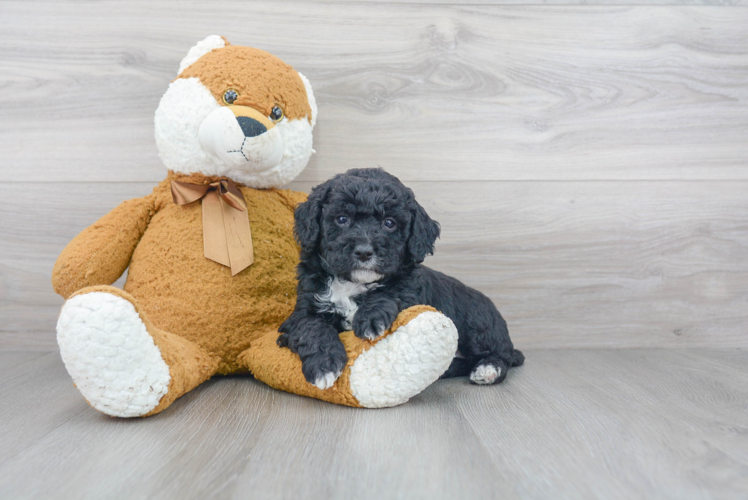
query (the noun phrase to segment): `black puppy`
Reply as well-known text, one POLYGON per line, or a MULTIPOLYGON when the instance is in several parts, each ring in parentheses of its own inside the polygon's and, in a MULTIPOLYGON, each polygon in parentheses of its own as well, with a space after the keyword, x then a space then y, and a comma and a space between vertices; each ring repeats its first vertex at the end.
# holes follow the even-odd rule
POLYGON ((424 304, 433 306, 451 319, 459 332, 458 353, 443 378, 470 374, 470 380, 481 385, 502 382, 509 367, 522 365, 524 358, 523 353, 514 349, 504 320, 494 305, 486 296, 454 279, 420 264, 432 251, 441 228, 415 200, 414 194, 395 177, 380 169, 353 169, 313 188, 307 201, 299 205, 295 212, 295 236, 301 248, 297 302, 294 312, 281 326, 278 344, 299 354, 306 380, 323 389, 332 386, 344 367, 348 357, 337 334, 350 329, 360 338, 375 339, 391 326, 400 311, 414 305, 424 304))

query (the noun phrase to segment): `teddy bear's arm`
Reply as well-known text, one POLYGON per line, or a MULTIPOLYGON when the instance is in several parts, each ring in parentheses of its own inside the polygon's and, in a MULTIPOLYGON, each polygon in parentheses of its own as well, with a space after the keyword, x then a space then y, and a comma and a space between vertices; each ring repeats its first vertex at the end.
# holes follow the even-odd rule
POLYGON ((111 285, 122 275, 129 265, 134 250, 145 231, 155 210, 152 195, 130 200, 124 202, 84 230, 67 245, 56 261, 52 275, 52 284, 55 291, 66 299, 74 292, 86 286, 101 285, 111 285))

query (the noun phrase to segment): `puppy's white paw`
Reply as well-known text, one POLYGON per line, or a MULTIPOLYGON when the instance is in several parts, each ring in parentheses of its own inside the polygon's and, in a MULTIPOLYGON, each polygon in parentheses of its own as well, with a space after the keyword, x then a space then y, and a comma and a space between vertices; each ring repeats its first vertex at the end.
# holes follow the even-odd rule
POLYGON ((470 379, 473 383, 481 385, 486 385, 494 383, 497 380, 501 373, 501 368, 496 367, 491 364, 484 364, 476 367, 470 374, 470 379))
POLYGON ((327 389, 333 386, 335 382, 341 375, 342 371, 335 372, 337 373, 329 372, 320 376, 315 380, 314 385, 320 389, 323 390, 327 389))

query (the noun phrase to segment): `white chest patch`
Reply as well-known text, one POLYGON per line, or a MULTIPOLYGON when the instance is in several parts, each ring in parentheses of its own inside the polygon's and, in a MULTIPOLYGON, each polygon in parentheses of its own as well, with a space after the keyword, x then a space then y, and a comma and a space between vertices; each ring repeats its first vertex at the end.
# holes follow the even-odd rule
POLYGON ((315 300, 317 312, 322 313, 335 313, 343 316, 343 327, 349 330, 352 326, 352 320, 359 307, 352 298, 368 291, 383 286, 377 283, 358 283, 342 280, 337 277, 328 281, 327 288, 322 292, 315 294, 315 300))

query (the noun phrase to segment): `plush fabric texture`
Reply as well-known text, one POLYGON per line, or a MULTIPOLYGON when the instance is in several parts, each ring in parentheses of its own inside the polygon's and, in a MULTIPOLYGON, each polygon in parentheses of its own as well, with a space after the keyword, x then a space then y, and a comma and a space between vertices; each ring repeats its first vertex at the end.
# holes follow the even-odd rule
POLYGON ((110 284, 117 280, 129 266, 133 252, 155 212, 151 197, 146 197, 126 201, 84 230, 64 248, 57 260, 52 273, 52 282, 54 290, 64 298, 68 298, 76 291, 88 286, 99 284, 110 284))
POLYGON ((170 186, 171 179, 193 183, 210 183, 222 179, 198 174, 184 175, 171 173, 153 191, 151 195, 124 203, 85 230, 68 245, 58 260, 53 272, 53 287, 66 299, 73 291, 89 286, 113 283, 129 264, 128 278, 124 288, 139 304, 146 316, 161 329, 178 335, 193 342, 221 360, 216 373, 227 374, 240 370, 235 357, 250 345, 251 341, 270 327, 276 327, 294 310, 296 282, 294 268, 298 261, 298 248, 292 238, 293 208, 307 195, 285 190, 257 190, 239 185, 247 204, 256 262, 233 278, 229 268, 205 258, 203 253, 202 208, 199 202, 184 206, 173 204, 170 186))
POLYGON ((188 54, 184 57, 180 63, 178 74, 180 74, 188 67, 198 60, 199 58, 215 49, 222 48, 231 44, 225 39, 227 38, 217 35, 212 35, 199 42, 189 50, 188 54))
POLYGON ((58 319, 57 338, 62 359, 76 386, 94 408, 111 416, 128 417, 144 415, 154 409, 168 392, 171 380, 170 369, 132 303, 114 294, 91 290, 90 293, 78 294, 66 301, 58 319))
POLYGON ((312 87, 304 76, 274 56, 258 49, 230 45, 222 37, 212 36, 200 42, 191 49, 183 64, 190 63, 170 85, 161 100, 155 114, 155 137, 160 157, 169 170, 183 173, 200 172, 206 175, 224 175, 250 187, 259 188, 279 187, 293 180, 305 167, 314 151, 312 131, 316 121, 317 109, 312 87), (234 119, 223 122, 212 120, 219 128, 210 132, 206 128, 209 115, 225 108, 224 93, 231 88, 237 95, 232 107, 268 117, 270 110, 277 106, 284 110, 284 117, 266 134, 246 140, 234 119), (260 155, 263 145, 269 147, 273 154, 260 155), (215 138, 224 138, 217 150, 215 138), (229 129, 233 129, 235 138, 230 138, 229 129), (215 139, 207 144, 202 142, 211 137, 215 139))
MULTIPOLYGON (((408 324, 422 313, 436 311, 428 306, 415 306, 401 312, 391 327, 380 337, 375 340, 365 340, 357 338, 351 331, 341 333, 340 338, 346 350, 348 361, 341 375, 330 389, 322 390, 307 382, 302 372, 300 358, 288 349, 276 349, 277 329, 253 343, 251 348, 240 356, 240 362, 246 365, 255 377, 274 388, 343 405, 358 407, 363 406, 351 391, 350 384, 351 369, 361 354, 367 351, 402 327, 408 324)), ((448 359, 441 371, 421 388, 418 392, 437 379, 450 363, 448 359)), ((439 348, 437 356, 446 359, 442 354, 443 349, 439 348)), ((392 396, 397 397, 401 392, 395 389, 392 396)), ((456 329, 454 339, 453 353, 456 348, 456 329)), ((420 345, 424 350, 428 350, 428 345, 420 345)))
POLYGON ((275 105, 280 105, 288 119, 307 118, 311 124, 312 115, 304 83, 298 73, 288 64, 262 50, 246 47, 229 45, 220 49, 209 52, 181 72, 178 78, 186 78, 197 77, 211 91, 217 102, 222 102, 224 92, 228 89, 234 89, 239 96, 233 104, 252 107, 267 116, 275 105))
POLYGON ((361 353, 350 368, 349 385, 352 394, 363 407, 380 408, 394 406, 404 403, 439 378, 449 366, 451 361, 444 353, 455 352, 458 344, 458 332, 453 322, 446 316, 438 312, 426 310, 426 306, 412 306, 423 311, 406 324, 402 324, 390 335, 383 339, 378 339, 376 346, 361 353))
POLYGON ((155 327, 146 316, 141 308, 130 294, 112 286, 91 286, 76 292, 73 297, 84 296, 88 294, 108 294, 125 300, 131 303, 159 351, 162 358, 169 368, 170 380, 168 391, 155 408, 144 415, 150 415, 158 413, 167 407, 180 396, 193 389, 216 373, 218 362, 217 358, 198 346, 172 333, 166 332, 155 327))
MULTIPOLYGON (((162 99, 155 117, 156 144, 169 172, 148 196, 123 202, 73 239, 61 253, 52 271, 52 287, 66 299, 58 324, 58 341, 67 370, 91 405, 102 412, 119 417, 145 416, 160 413, 180 397, 214 375, 253 372, 258 379, 283 390, 351 406, 361 406, 350 386, 351 371, 362 353, 372 351, 382 360, 398 360, 403 348, 423 350, 429 365, 420 367, 426 372, 442 371, 442 365, 454 356, 447 329, 403 329, 422 313, 446 318, 434 311, 417 307, 403 311, 383 343, 362 340, 345 331, 341 336, 348 352, 348 364, 335 386, 323 392, 305 381, 298 356, 277 344, 279 327, 292 311, 296 301, 298 246, 293 237, 294 210, 308 195, 279 188, 301 172, 312 153, 312 130, 318 110, 308 80, 266 51, 231 45, 222 37, 212 36, 198 43, 183 60, 180 76, 172 83, 162 99), (282 106, 286 116, 273 127, 281 131, 284 146, 282 162, 272 168, 262 164, 232 166, 204 149, 198 134, 208 115, 225 106, 221 98, 228 87, 239 93, 235 104, 247 106, 267 116, 274 105, 282 106), (202 201, 179 206, 172 200, 171 181, 207 185, 227 178, 235 182, 245 199, 255 262, 232 277, 231 269, 204 256, 202 201), (124 291, 110 286, 127 270, 124 291)), ((357 368, 365 393, 387 395, 387 401, 403 402, 434 380, 418 376, 416 382, 390 384, 380 373, 385 368, 396 375, 405 372, 386 363, 375 366, 357 368)))

